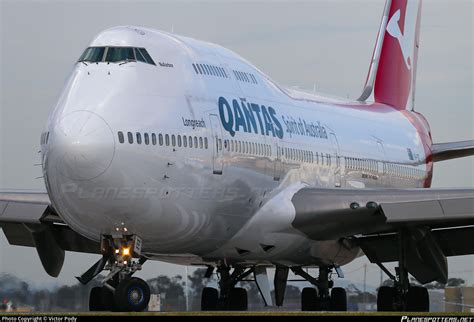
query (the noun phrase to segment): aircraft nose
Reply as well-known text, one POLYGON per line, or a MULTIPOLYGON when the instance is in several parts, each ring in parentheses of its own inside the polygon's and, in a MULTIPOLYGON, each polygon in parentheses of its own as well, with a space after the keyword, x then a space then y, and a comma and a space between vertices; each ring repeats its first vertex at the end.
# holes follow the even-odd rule
POLYGON ((96 113, 89 111, 82 110, 73 112, 61 118, 55 126, 51 142, 51 147, 50 152, 54 157, 54 165, 58 173, 72 180, 91 180, 100 176, 109 168, 113 160, 115 152, 115 141, 113 133, 110 127, 104 119, 96 113))

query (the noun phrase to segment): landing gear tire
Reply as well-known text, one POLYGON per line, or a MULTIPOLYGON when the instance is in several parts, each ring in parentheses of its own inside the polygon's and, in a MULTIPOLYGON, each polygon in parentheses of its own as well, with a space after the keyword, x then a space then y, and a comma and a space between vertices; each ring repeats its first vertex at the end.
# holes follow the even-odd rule
POLYGON ((133 277, 122 280, 118 285, 115 291, 114 298, 115 302, 115 306, 118 311, 129 312, 140 312, 144 311, 147 307, 150 299, 150 290, 148 285, 144 280, 137 278, 133 277))
POLYGON ((395 311, 395 308, 394 308, 396 300, 396 295, 397 291, 395 287, 385 286, 381 286, 378 291, 377 298, 377 311, 382 312, 390 312, 395 311))
POLYGON ((209 287, 205 287, 202 291, 201 298, 201 311, 214 311, 218 309, 219 298, 218 291, 217 289, 209 287))
POLYGON ((92 311, 103 311, 102 304, 101 295, 102 297, 102 287, 95 287, 91 289, 89 299, 89 310, 92 311))
POLYGON ((302 289, 301 300, 301 310, 304 311, 316 311, 318 307, 318 294, 316 288, 306 287, 302 289))
POLYGON ((229 305, 229 310, 234 311, 247 311, 248 309, 248 298, 246 289, 242 288, 234 288, 230 290, 229 305))
POLYGON ((347 296, 346 291, 344 288, 338 287, 333 287, 331 291, 330 306, 330 310, 333 311, 347 311, 347 296))
POLYGON ((101 288, 101 300, 102 310, 105 311, 113 311, 115 310, 115 306, 114 293, 108 288, 104 286, 102 287, 101 288))
POLYGON ((406 294, 407 312, 429 312, 429 296, 428 291, 425 287, 415 286, 410 286, 406 294))

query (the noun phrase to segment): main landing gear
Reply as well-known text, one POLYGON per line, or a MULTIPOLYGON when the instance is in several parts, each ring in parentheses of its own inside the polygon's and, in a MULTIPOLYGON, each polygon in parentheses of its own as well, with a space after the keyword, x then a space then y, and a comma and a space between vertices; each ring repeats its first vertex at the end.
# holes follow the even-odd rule
MULTIPOLYGON (((248 298, 246 289, 236 287, 237 283, 243 280, 252 273, 254 272, 254 268, 250 268, 246 269, 241 267, 235 267, 232 272, 230 267, 223 265, 217 267, 217 273, 219 277, 219 292, 216 288, 206 287, 202 290, 201 301, 201 311, 247 311, 248 307, 248 298)), ((207 278, 211 277, 215 267, 209 267, 205 276, 207 278)))
MULTIPOLYGON (((302 311, 347 311, 347 296, 344 288, 337 287, 333 287, 334 283, 329 279, 331 267, 319 267, 319 274, 318 278, 314 278, 306 272, 300 267, 291 268, 294 273, 302 277, 316 287, 316 288, 307 287, 303 289, 301 297, 301 305, 302 311)), ((338 274, 343 274, 339 270, 338 274)))
POLYGON ((136 271, 141 270, 142 266, 147 259, 140 256, 141 246, 141 240, 136 236, 123 236, 118 237, 106 236, 102 238, 101 247, 103 257, 86 272, 81 276, 76 278, 83 284, 86 284, 105 269, 111 272, 101 281, 102 286, 92 288, 90 293, 89 302, 89 307, 90 311, 110 311, 139 312, 143 311, 147 308, 150 298, 150 289, 147 283, 141 279, 132 276, 136 271))
POLYGON ((399 264, 396 270, 396 276, 390 273, 386 267, 380 263, 376 264, 394 281, 394 286, 381 286, 378 291, 377 298, 377 311, 386 311, 429 312, 429 303, 430 305, 428 290, 424 287, 410 285, 408 275, 406 256, 407 252, 407 238, 409 238, 407 231, 403 230, 399 232, 399 264))

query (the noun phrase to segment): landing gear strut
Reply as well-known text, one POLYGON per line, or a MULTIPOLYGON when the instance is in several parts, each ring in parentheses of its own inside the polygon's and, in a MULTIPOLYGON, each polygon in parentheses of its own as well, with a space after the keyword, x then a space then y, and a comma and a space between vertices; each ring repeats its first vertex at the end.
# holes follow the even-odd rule
POLYGON ((319 268, 319 275, 317 279, 311 276, 300 267, 293 267, 292 271, 296 274, 302 277, 315 286, 317 288, 304 288, 302 292, 301 303, 302 311, 347 311, 347 296, 344 288, 337 287, 333 287, 334 282, 328 278, 331 271, 331 268, 323 266, 319 268))
MULTIPOLYGON (((222 310, 227 311, 246 311, 248 308, 248 298, 246 289, 236 287, 237 283, 243 280, 253 272, 254 268, 245 269, 241 267, 235 267, 231 274, 231 267, 224 265, 218 266, 217 273, 219 277, 219 293, 217 289, 207 287, 203 289, 201 299, 201 311, 208 311, 222 310)), ((210 274, 205 275, 210 277, 212 270, 210 274)))
POLYGON ((381 286, 378 291, 377 300, 377 311, 397 311, 420 312, 429 312, 429 295, 427 290, 425 287, 417 286, 411 286, 409 282, 406 257, 408 244, 407 243, 409 237, 408 232, 404 230, 400 230, 398 235, 399 245, 399 264, 395 271, 396 271, 396 275, 391 274, 389 270, 381 263, 376 264, 394 281, 394 286, 381 286))
POLYGON ((141 248, 141 241, 137 236, 123 235, 118 236, 104 236, 101 242, 102 258, 81 276, 76 278, 85 285, 105 269, 111 272, 101 281, 102 287, 92 287, 89 300, 89 307, 90 311, 109 311, 138 312, 143 311, 147 308, 150 298, 150 289, 147 283, 141 279, 131 276, 137 271, 141 269, 147 258, 140 256, 141 248))

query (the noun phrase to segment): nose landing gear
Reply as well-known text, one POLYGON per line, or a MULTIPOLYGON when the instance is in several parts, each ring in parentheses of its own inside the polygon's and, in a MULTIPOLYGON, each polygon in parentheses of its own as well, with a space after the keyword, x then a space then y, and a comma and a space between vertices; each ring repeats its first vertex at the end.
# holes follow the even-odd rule
POLYGON ((101 281, 102 287, 92 287, 89 300, 89 307, 90 311, 110 311, 139 312, 143 311, 147 308, 150 298, 150 288, 144 280, 131 276, 141 269, 147 258, 141 255, 141 241, 139 237, 134 235, 122 235, 120 236, 104 236, 101 243, 101 248, 103 255, 102 259, 100 260, 81 276, 77 278, 82 284, 86 284, 104 270, 111 272, 101 281))

